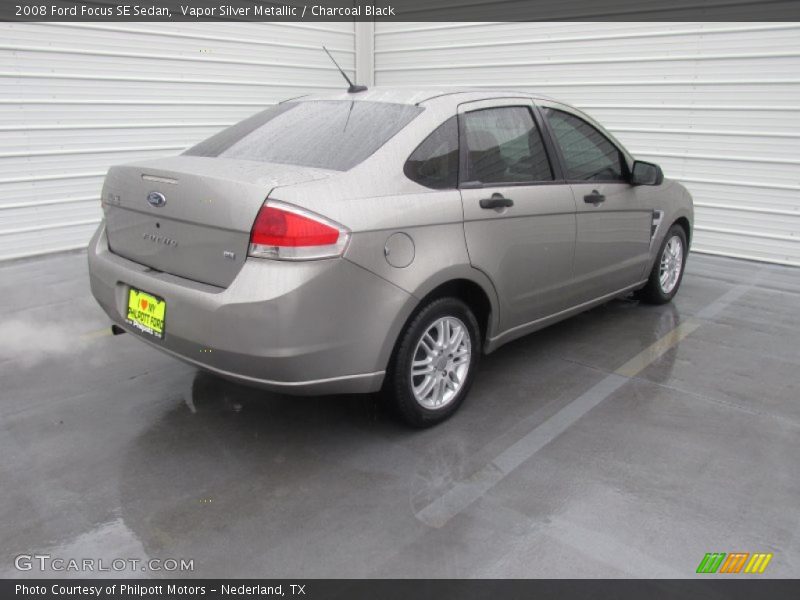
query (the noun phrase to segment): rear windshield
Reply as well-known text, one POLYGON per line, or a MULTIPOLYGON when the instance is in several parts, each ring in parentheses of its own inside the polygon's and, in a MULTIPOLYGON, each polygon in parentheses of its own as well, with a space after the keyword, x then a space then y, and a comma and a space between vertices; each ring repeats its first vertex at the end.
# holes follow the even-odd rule
POLYGON ((357 165, 371 155, 419 114, 424 109, 412 105, 362 101, 305 101, 279 104, 226 129, 187 150, 184 155, 252 160, 345 171, 357 165))

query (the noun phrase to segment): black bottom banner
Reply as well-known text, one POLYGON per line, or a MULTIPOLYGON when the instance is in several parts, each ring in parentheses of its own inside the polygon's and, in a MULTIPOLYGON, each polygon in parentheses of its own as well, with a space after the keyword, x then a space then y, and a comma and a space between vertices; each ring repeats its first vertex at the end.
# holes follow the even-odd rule
POLYGON ((800 580, 719 579, 664 580, 402 580, 255 580, 102 580, 0 580, 0 599, 68 600, 93 598, 100 600, 131 600, 194 599, 215 600, 235 598, 261 599, 286 598, 309 600, 333 599, 362 600, 438 600, 454 598, 460 600, 480 599, 493 600, 526 599, 585 599, 644 600, 677 599, 685 600, 746 599, 762 598, 776 600, 800 598, 800 580))

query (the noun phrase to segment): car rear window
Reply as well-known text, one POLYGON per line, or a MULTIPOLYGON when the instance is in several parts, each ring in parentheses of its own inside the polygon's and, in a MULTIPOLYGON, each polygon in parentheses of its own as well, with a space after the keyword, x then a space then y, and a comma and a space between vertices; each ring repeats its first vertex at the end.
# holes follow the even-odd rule
POLYGON ((371 155, 415 118, 423 109, 413 105, 364 101, 300 101, 280 104, 259 113, 218 133, 184 152, 185 155, 251 160, 346 171, 360 163, 371 155))

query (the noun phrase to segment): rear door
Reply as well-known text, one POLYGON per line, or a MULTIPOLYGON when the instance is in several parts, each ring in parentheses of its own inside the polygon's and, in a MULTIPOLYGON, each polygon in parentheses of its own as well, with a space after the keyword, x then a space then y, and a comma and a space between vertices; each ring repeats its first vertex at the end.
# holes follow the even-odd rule
POLYGON ((461 159, 459 182, 463 202, 466 240, 471 263, 490 277, 496 287, 501 306, 500 329, 506 330, 526 324, 570 306, 569 286, 572 275, 575 234, 575 203, 569 187, 559 179, 558 167, 551 160, 541 132, 542 124, 538 122, 530 98, 508 98, 462 104, 459 108, 459 119, 461 159))
POLYGON ((566 177, 573 192, 577 210, 577 234, 574 265, 575 291, 580 301, 586 301, 620 290, 641 280, 649 257, 653 212, 641 200, 635 187, 630 185, 628 160, 624 152, 601 130, 580 113, 566 106, 553 102, 537 101, 561 158, 566 177))

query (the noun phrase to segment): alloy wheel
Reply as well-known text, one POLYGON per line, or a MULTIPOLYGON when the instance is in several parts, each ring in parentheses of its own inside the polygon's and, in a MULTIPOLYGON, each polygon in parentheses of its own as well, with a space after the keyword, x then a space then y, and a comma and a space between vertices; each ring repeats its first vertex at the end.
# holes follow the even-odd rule
POLYGON ((660 260, 659 277, 659 282, 661 289, 664 294, 670 294, 678 283, 683 265, 683 242, 679 236, 674 235, 666 243, 660 260))
POLYGON ((426 409, 435 410, 443 408, 455 399, 466 381, 472 358, 472 342, 466 325, 456 317, 446 316, 438 319, 429 326, 418 341, 411 364, 411 387, 416 401, 426 409))

